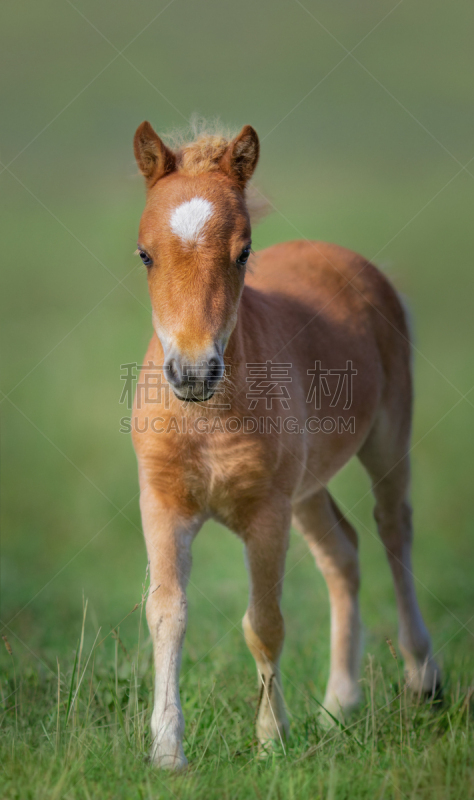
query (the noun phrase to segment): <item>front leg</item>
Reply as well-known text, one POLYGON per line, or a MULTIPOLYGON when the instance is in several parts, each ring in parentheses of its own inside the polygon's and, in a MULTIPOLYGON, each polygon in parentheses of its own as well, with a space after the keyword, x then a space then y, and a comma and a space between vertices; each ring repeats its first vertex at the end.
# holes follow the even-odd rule
POLYGON ((259 686, 259 704, 256 727, 257 737, 264 753, 276 742, 283 743, 289 732, 282 687, 279 664, 284 638, 284 623, 280 608, 286 554, 288 546, 291 517, 290 502, 284 498, 275 495, 254 515, 243 531, 246 547, 246 558, 250 581, 249 605, 243 620, 243 628, 246 642, 256 662, 259 686))
POLYGON ((169 499, 148 486, 141 490, 140 502, 142 521, 150 566, 150 588, 146 609, 147 619, 153 643, 155 671, 154 705, 151 722, 152 738, 151 760, 158 767, 169 769, 180 769, 188 765, 183 750, 184 721, 179 696, 179 676, 182 646, 186 628, 187 614, 186 587, 191 569, 191 544, 201 524, 201 520, 185 514, 170 505, 169 499))

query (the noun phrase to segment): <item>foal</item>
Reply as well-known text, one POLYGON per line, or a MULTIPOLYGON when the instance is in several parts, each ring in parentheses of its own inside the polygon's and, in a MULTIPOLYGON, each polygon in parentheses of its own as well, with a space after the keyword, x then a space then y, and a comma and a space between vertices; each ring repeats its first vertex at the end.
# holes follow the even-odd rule
POLYGON ((261 695, 256 735, 263 746, 288 734, 279 667, 285 631, 280 604, 291 520, 303 534, 327 582, 331 605, 331 661, 324 707, 336 718, 358 704, 359 632, 357 535, 326 489, 329 480, 356 454, 372 478, 377 526, 393 573, 399 616, 399 641, 410 687, 417 692, 434 691, 440 675, 415 595, 410 556, 412 537, 409 497, 409 451, 412 398, 408 330, 399 298, 384 276, 361 256, 335 245, 303 241, 288 242, 251 255, 251 228, 245 189, 259 158, 259 141, 254 129, 246 125, 235 139, 206 134, 173 152, 161 140, 147 121, 135 131, 134 152, 147 186, 146 206, 140 224, 138 252, 147 269, 154 328, 135 398, 133 436, 139 467, 141 513, 150 566, 151 584, 146 614, 153 642, 156 677, 152 721, 152 761, 160 767, 179 769, 187 764, 183 749, 184 721, 179 698, 179 669, 187 615, 186 586, 191 569, 191 543, 205 520, 211 517, 225 524, 244 540, 250 583, 249 604, 243 620, 244 637, 257 665, 261 695), (156 390, 143 401, 143 387, 156 390), (247 260, 254 267, 246 276, 247 260))

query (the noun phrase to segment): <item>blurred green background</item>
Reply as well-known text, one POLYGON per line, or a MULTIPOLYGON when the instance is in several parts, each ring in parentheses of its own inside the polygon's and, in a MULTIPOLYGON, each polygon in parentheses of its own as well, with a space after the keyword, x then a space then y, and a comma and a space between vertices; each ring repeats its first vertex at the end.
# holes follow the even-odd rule
MULTIPOLYGON (((421 603, 446 672, 467 681, 472 673, 474 633, 472 442, 474 391, 472 328, 474 163, 473 4, 425 0, 333 2, 192 0, 97 3, 90 0, 31 2, 3 5, 0 35, 2 58, 1 188, 2 288, 1 619, 17 657, 55 666, 56 656, 73 652, 81 628, 83 595, 90 600, 86 636, 118 624, 141 598, 146 562, 138 509, 136 462, 129 437, 119 433, 120 419, 129 412, 118 402, 122 389, 120 364, 142 360, 152 328, 145 275, 133 254, 144 195, 131 150, 135 127, 146 118, 162 133, 185 124, 194 111, 238 128, 250 122, 261 136, 262 154, 256 181, 276 209, 253 234, 256 248, 299 237, 334 241, 376 260, 407 299, 414 319, 416 394, 413 460, 416 537, 414 561, 421 603)), ((232 665, 236 659, 253 687, 253 666, 239 631, 246 604, 247 583, 240 541, 217 525, 208 525, 195 542, 185 663, 204 678, 216 663, 232 665)), ((325 588, 301 540, 293 538, 283 599, 288 631, 282 670, 291 673, 290 706, 298 703, 297 686, 312 682, 322 696, 328 663, 328 608, 325 588)), ((339 475, 332 489, 360 532, 363 576, 362 603, 367 651, 386 659, 385 636, 396 637, 395 605, 388 567, 373 524, 368 482, 356 463, 339 475)), ((120 628, 124 641, 137 635, 134 616, 120 628)))

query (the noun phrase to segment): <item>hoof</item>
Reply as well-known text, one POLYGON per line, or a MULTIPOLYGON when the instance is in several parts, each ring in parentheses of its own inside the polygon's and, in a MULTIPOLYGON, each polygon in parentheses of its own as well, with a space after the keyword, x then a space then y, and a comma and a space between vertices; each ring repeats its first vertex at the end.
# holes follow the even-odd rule
POLYGON ((286 718, 280 722, 277 731, 273 724, 269 730, 269 726, 261 726, 257 724, 257 729, 256 733, 259 746, 259 750, 263 753, 262 757, 276 749, 284 747, 289 738, 289 724, 286 718))
POLYGON ((409 668, 405 667, 405 681, 406 685, 412 694, 426 700, 432 699, 437 701, 441 699, 442 695, 442 677, 440 669, 436 663, 432 658, 428 658, 424 663, 421 662, 414 667, 409 668))
POLYGON ((422 694, 422 699, 427 703, 432 703, 436 708, 440 708, 444 703, 444 694, 443 687, 441 682, 437 682, 432 690, 424 690, 422 694))
POLYGON ((286 744, 288 740, 288 735, 284 735, 281 740, 278 738, 259 740, 257 758, 260 760, 264 760, 274 755, 282 752, 286 754, 286 744))
POLYGON ((150 755, 150 763, 156 768, 175 772, 184 770, 188 766, 188 761, 183 751, 181 743, 172 747, 161 745, 154 747, 150 755))
POLYGON ((265 725, 257 724, 258 756, 259 759, 264 759, 277 751, 281 750, 285 751, 285 746, 289 738, 290 730, 289 723, 285 715, 279 724, 276 730, 274 723, 270 725, 265 725))
POLYGON ((355 691, 351 692, 342 703, 335 694, 330 694, 326 695, 325 699, 320 711, 319 720, 323 727, 328 728, 336 726, 344 725, 350 715, 356 710, 360 703, 360 696, 358 686, 355 691))

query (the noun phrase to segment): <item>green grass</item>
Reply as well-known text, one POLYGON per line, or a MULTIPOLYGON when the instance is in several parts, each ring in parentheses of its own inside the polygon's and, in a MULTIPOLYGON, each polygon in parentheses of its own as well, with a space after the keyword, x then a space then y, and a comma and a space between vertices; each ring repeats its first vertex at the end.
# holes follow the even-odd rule
MULTIPOLYGON (((208 525, 196 542, 193 574, 189 591, 190 617, 184 652, 181 685, 186 725, 185 750, 191 765, 182 777, 155 772, 147 762, 152 694, 152 654, 142 606, 147 586, 136 580, 134 600, 120 617, 114 611, 110 617, 89 602, 84 626, 79 598, 67 631, 56 608, 39 618, 44 627, 40 635, 18 618, 19 639, 8 634, 14 656, 1 653, 1 795, 6 798, 42 797, 87 798, 103 797, 312 798, 469 798, 474 792, 474 751, 472 710, 472 639, 456 617, 472 607, 472 585, 467 581, 453 592, 451 571, 457 561, 460 576, 462 553, 452 557, 447 571, 440 568, 444 553, 423 552, 423 533, 417 538, 416 567, 426 589, 419 585, 422 604, 434 636, 434 648, 445 675, 445 704, 421 703, 400 687, 402 665, 392 657, 385 639, 397 637, 393 594, 381 547, 369 520, 361 538, 363 570, 362 608, 367 627, 361 682, 364 700, 359 711, 346 722, 346 729, 325 730, 317 720, 328 668, 328 608, 325 587, 301 539, 294 535, 289 555, 283 604, 288 630, 283 662, 283 680, 291 717, 291 737, 285 754, 280 748, 264 763, 258 758, 253 726, 258 694, 254 665, 243 640, 239 622, 246 605, 246 580, 240 542, 217 525, 208 525)), ((339 478, 339 491, 352 505, 364 494, 365 480, 353 466, 339 478)), ((130 573, 124 565, 115 578, 120 585, 130 573)))
POLYGON ((152 769, 147 762, 152 679, 151 648, 143 629, 142 603, 132 612, 137 642, 124 645, 118 628, 108 633, 98 631, 92 646, 84 646, 84 627, 75 651, 57 661, 56 669, 45 666, 21 668, 14 651, 2 680, 2 770, 0 779, 3 798, 178 797, 216 798, 357 797, 471 798, 474 787, 474 740, 470 706, 474 686, 467 687, 470 676, 462 659, 450 663, 443 705, 411 696, 399 684, 399 665, 386 648, 366 659, 361 682, 364 698, 360 711, 343 726, 326 730, 318 720, 320 685, 302 675, 302 664, 292 655, 284 661, 284 673, 292 715, 292 734, 284 752, 280 746, 265 761, 259 758, 252 725, 257 699, 256 680, 235 628, 227 638, 226 648, 212 647, 199 658, 187 651, 183 665, 183 706, 187 721, 185 748, 191 764, 183 775, 171 775, 152 769))
POLYGON ((7 67, 0 72, 3 114, 0 159, 12 170, 0 173, 1 289, 0 293, 1 369, 1 484, 0 635, 7 635, 13 656, 0 641, 0 798, 288 798, 461 799, 474 797, 473 742, 469 699, 474 683, 472 440, 474 365, 472 342, 472 211, 474 199, 473 157, 472 4, 424 0, 303 3, 318 21, 292 0, 186 2, 101 3, 57 0, 27 1, 5 9, 0 41, 7 67), (374 527, 368 480, 354 463, 334 480, 332 490, 360 534, 365 651, 361 676, 365 700, 345 732, 321 730, 317 716, 328 673, 329 612, 325 586, 300 538, 292 537, 283 601, 287 632, 282 667, 292 726, 288 749, 263 762, 256 757, 253 724, 258 692, 254 666, 239 629, 248 596, 241 542, 217 525, 209 524, 196 540, 181 684, 190 768, 184 776, 162 776, 147 764, 152 677, 151 650, 142 612, 146 559, 138 508, 136 464, 129 437, 120 434, 120 364, 142 360, 151 328, 145 276, 132 254, 144 195, 130 148, 135 127, 146 117, 162 132, 181 124, 196 111, 236 126, 253 123, 263 140, 257 180, 277 209, 253 234, 255 248, 302 236, 338 242, 377 261, 407 298, 414 319, 416 400, 413 442, 414 568, 421 605, 445 679, 444 707, 421 706, 398 690, 400 665, 391 656, 385 639, 396 641, 396 611, 389 570, 374 527), (146 26, 123 55, 113 59, 146 26), (89 602, 83 629, 83 597, 89 602))

